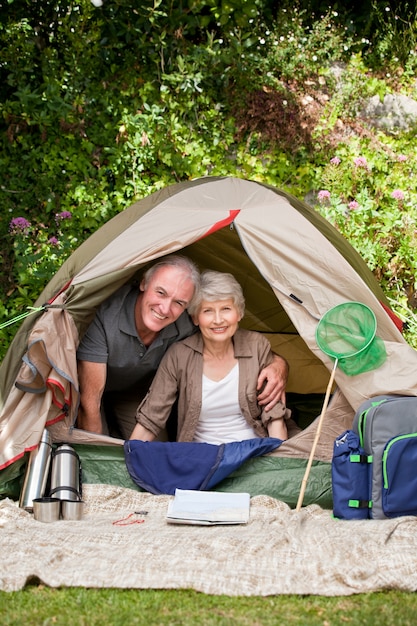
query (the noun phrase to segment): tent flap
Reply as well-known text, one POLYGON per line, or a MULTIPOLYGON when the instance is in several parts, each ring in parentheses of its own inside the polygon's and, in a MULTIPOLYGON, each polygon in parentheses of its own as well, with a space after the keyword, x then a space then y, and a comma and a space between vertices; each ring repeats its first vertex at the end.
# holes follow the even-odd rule
POLYGON ((0 426, 0 469, 38 445, 44 426, 63 419, 69 428, 75 421, 78 404, 78 389, 76 355, 76 348, 78 344, 78 335, 73 321, 64 309, 47 309, 34 327, 30 336, 27 352, 22 356, 22 364, 14 385, 8 396, 1 415, 0 426))

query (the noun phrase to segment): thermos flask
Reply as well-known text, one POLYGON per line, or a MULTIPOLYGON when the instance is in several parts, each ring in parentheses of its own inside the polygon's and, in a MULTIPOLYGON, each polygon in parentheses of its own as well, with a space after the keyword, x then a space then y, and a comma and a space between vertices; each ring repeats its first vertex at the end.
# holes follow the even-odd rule
POLYGON ((70 500, 74 501, 81 500, 82 493, 81 472, 81 465, 79 456, 73 448, 67 444, 61 444, 55 450, 53 454, 49 496, 64 500, 70 500))
POLYGON ((52 439, 48 430, 44 428, 40 442, 36 448, 30 452, 23 485, 19 502, 19 506, 30 512, 33 512, 33 500, 44 496, 47 484, 52 452, 52 439))

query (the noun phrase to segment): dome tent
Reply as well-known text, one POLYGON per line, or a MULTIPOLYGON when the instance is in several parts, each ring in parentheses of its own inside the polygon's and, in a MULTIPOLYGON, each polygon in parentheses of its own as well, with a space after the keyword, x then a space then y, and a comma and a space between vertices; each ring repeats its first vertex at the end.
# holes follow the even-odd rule
MULTIPOLYGON (((170 186, 134 204, 104 225, 76 250, 51 280, 35 304, 44 308, 39 313, 28 317, 17 333, 0 368, 0 494, 2 482, 9 484, 11 468, 24 463, 25 453, 36 447, 46 424, 56 440, 78 445, 92 456, 123 456, 121 441, 73 429, 78 403, 76 349, 98 306, 124 283, 137 279, 146 265, 167 254, 179 252, 192 258, 202 270, 207 268, 232 272, 243 287, 246 300, 246 314, 240 325, 265 334, 275 351, 286 357, 290 364, 288 393, 303 397, 324 393, 333 363, 318 347, 315 336, 316 327, 322 316, 334 306, 347 301, 360 301, 372 309, 377 319, 378 335, 384 342, 388 357, 381 368, 352 377, 337 370, 335 392, 332 397, 316 458, 319 463, 330 464, 333 439, 351 424, 355 410, 368 397, 385 393, 417 395, 417 384, 412 373, 417 354, 405 341, 389 313, 384 295, 376 279, 359 255, 335 229, 306 204, 271 186, 237 178, 207 177, 170 186)), ((251 467, 261 468, 253 492, 264 493, 262 469, 266 460, 280 468, 306 461, 316 429, 314 422, 299 434, 288 440, 271 457, 252 460, 251 467)), ((272 467, 272 481, 278 482, 272 467)), ((281 495, 277 486, 275 496, 281 495)))

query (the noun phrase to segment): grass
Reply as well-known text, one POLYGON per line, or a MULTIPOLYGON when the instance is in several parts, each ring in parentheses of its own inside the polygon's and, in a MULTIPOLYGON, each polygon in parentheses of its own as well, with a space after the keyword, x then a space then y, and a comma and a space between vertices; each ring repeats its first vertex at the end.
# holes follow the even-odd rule
POLYGON ((228 625, 257 626, 274 626, 282 624, 294 626, 338 626, 342 624, 354 626, 413 626, 416 622, 417 598, 413 593, 390 591, 343 597, 300 596, 234 597, 205 595, 189 590, 145 590, 87 589, 75 588, 57 589, 47 588, 42 585, 30 585, 21 591, 8 593, 0 591, 0 617, 2 626, 36 626, 63 625, 92 626, 105 624, 109 626, 126 626, 143 624, 159 626, 170 625, 193 626, 197 624, 205 626, 228 625))

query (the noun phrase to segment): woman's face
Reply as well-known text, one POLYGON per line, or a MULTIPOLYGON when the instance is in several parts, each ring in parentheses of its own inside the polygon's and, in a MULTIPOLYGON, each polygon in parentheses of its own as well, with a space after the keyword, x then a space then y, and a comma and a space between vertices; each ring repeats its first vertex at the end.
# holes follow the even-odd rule
POLYGON ((199 327, 204 340, 212 342, 226 342, 232 338, 238 327, 241 316, 233 300, 231 299, 212 301, 202 301, 198 313, 192 319, 199 327))

